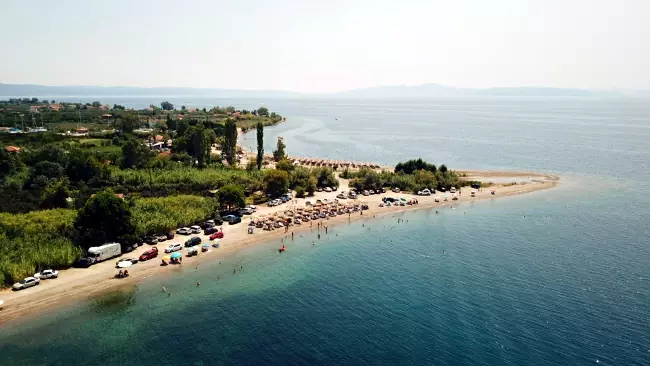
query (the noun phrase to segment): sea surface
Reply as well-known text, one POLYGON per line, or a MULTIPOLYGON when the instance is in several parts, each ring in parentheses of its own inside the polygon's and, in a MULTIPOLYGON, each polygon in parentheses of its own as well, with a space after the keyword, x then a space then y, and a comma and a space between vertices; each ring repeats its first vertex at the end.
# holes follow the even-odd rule
MULTIPOLYGON (((386 165, 417 156, 452 168, 473 169, 526 170, 559 174, 562 179, 559 188, 525 195, 458 205, 450 208, 385 215, 332 227, 319 241, 316 231, 295 237, 284 254, 277 254, 278 241, 261 244, 224 256, 222 260, 147 280, 138 287, 32 317, 0 325, 0 365, 29 364, 169 364, 396 365, 650 365, 650 123, 650 100, 630 100, 496 98, 471 100, 235 100, 170 100, 187 106, 232 105, 243 108, 269 107, 287 117, 288 122, 265 129, 265 149, 271 153, 277 136, 283 136, 291 155, 378 162, 386 165)), ((105 102, 139 106, 160 101, 129 98, 105 102)), ((255 133, 244 137, 243 144, 254 149, 255 133)))

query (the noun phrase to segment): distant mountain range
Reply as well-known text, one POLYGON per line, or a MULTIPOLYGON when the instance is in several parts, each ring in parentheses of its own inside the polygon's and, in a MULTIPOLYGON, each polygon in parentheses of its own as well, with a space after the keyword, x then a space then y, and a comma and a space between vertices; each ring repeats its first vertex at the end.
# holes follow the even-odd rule
POLYGON ((458 88, 435 84, 383 86, 358 89, 335 93, 318 93, 314 94, 272 90, 250 90, 206 88, 158 87, 149 88, 116 86, 112 87, 90 86, 50 86, 23 84, 6 84, 0 83, 0 97, 103 97, 140 97, 157 96, 164 97, 187 96, 197 96, 231 98, 288 98, 311 97, 362 98, 425 98, 448 97, 494 97, 498 96, 517 97, 650 97, 650 90, 593 90, 568 88, 528 87, 464 88, 458 88))

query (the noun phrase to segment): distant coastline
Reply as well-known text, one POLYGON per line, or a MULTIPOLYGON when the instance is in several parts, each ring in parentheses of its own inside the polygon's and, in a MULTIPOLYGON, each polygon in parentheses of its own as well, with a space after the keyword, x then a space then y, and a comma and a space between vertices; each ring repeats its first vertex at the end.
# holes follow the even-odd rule
POLYGON ((258 90, 211 88, 165 87, 100 86, 51 86, 28 84, 8 84, 0 83, 0 97, 41 97, 76 98, 93 97, 97 98, 106 97, 150 97, 154 98, 187 97, 242 98, 381 98, 402 98, 491 97, 557 97, 590 98, 646 98, 650 97, 650 90, 638 90, 608 89, 596 90, 581 88, 565 88, 532 86, 514 87, 460 88, 436 84, 378 86, 326 93, 306 93, 278 90, 258 90))

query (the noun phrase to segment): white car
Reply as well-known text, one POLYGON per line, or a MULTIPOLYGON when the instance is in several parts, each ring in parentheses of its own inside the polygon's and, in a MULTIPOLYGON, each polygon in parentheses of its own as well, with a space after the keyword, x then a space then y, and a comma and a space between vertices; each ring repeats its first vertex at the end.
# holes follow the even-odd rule
POLYGON ((400 189, 398 187, 394 187, 393 189, 392 187, 392 191, 395 193, 400 193, 400 189))
POLYGON ((35 278, 42 279, 57 278, 59 274, 59 272, 55 270, 49 269, 47 269, 40 272, 41 273, 36 273, 33 277, 35 278))
POLYGON ((200 234, 201 232, 201 230, 200 226, 194 225, 196 226, 191 226, 190 229, 192 234, 200 234))
POLYGON ((325 192, 332 192, 332 188, 330 187, 326 187, 325 190, 325 192))
POLYGON ((179 243, 175 243, 177 244, 172 244, 165 248, 165 253, 171 253, 177 251, 182 250, 183 246, 179 243))
POLYGON ((434 199, 435 202, 440 202, 440 197, 439 196, 435 196, 434 199))
POLYGON ((12 287, 15 290, 19 290, 27 288, 41 284, 40 283, 40 279, 35 277, 28 277, 23 280, 14 284, 12 287))
POLYGON ((191 233, 191 232, 190 228, 184 227, 177 231, 177 234, 184 235, 190 235, 191 233))
POLYGON ((365 196, 369 196, 370 194, 368 190, 365 190, 361 193, 365 196))
POLYGON ((253 213, 257 211, 257 207, 253 205, 250 205, 245 208, 248 210, 252 213, 253 213))
POLYGON ((418 195, 425 196, 429 196, 431 195, 431 191, 429 189, 425 189, 420 191, 419 190, 418 195))

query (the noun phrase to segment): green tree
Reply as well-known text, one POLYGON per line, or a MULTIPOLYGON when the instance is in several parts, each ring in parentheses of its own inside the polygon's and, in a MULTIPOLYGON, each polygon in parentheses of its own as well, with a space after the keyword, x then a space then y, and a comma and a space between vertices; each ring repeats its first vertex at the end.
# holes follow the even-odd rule
POLYGON ((403 163, 398 163, 395 168, 395 173, 402 172, 406 174, 411 174, 415 171, 422 170, 430 171, 432 173, 436 173, 436 166, 428 163, 420 158, 416 160, 409 160, 403 163))
POLYGON ((257 169, 260 170, 262 169, 264 154, 264 148, 263 144, 264 134, 264 127, 263 122, 259 121, 256 128, 257 130, 257 169))
POLYGON ((234 184, 230 184, 222 187, 217 193, 217 198, 221 208, 229 211, 235 208, 243 208, 245 204, 246 197, 242 186, 234 184))
POLYGON ((304 187, 302 186, 297 186, 295 190, 297 199, 298 198, 304 198, 306 194, 306 191, 304 187))
POLYGON ((167 101, 165 101, 161 103, 161 107, 163 110, 170 111, 174 109, 174 105, 171 103, 167 101))
POLYGON ((274 169, 265 172, 263 181, 266 193, 273 197, 278 197, 287 192, 289 187, 289 176, 287 172, 280 170, 274 169))
POLYGON ((2 181, 8 177, 14 174, 19 168, 21 164, 19 154, 7 152, 4 146, 0 143, 0 181, 2 181))
POLYGON ((136 129, 139 127, 140 123, 137 114, 131 113, 125 113, 121 116, 120 123, 120 128, 123 133, 131 133, 136 129))
POLYGON ((75 227, 78 232, 80 241, 86 248, 90 246, 110 242, 120 242, 124 245, 131 242, 135 239, 136 228, 133 222, 130 208, 126 201, 116 196, 112 190, 108 189, 98 193, 87 201, 84 206, 79 212, 75 223, 75 227))
POLYGON ((448 167, 447 169, 446 165, 442 164, 439 169, 442 174, 445 175, 448 171, 448 167))
POLYGON ((64 178, 50 182, 41 193, 41 207, 45 209, 63 208, 67 208, 67 199, 70 195, 68 188, 69 182, 66 176, 64 178))
POLYGON ((176 129, 178 136, 184 136, 189 128, 189 125, 187 121, 185 120, 181 120, 176 123, 176 129))
POLYGON ((142 143, 134 138, 129 138, 122 147, 122 153, 121 166, 124 168, 136 168, 140 169, 147 168, 155 155, 155 153, 142 143))
POLYGON ((285 151, 286 147, 282 137, 278 137, 276 150, 273 153, 274 159, 277 163, 278 162, 283 159, 287 156, 285 151))
POLYGON ((295 167, 291 161, 285 158, 276 163, 276 169, 282 170, 287 172, 290 173, 294 170, 295 167))
POLYGON ((225 132, 223 149, 223 153, 225 158, 232 166, 235 162, 236 153, 237 135, 237 128, 236 123, 233 119, 228 119, 225 124, 225 132))
POLYGON ((268 108, 264 107, 259 107, 257 111, 257 115, 262 116, 267 116, 269 115, 269 111, 268 108))
POLYGON ((197 126, 192 128, 193 130, 191 138, 192 143, 193 147, 193 154, 198 162, 199 167, 205 167, 207 161, 210 157, 210 149, 209 136, 207 132, 203 126, 197 126))

